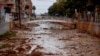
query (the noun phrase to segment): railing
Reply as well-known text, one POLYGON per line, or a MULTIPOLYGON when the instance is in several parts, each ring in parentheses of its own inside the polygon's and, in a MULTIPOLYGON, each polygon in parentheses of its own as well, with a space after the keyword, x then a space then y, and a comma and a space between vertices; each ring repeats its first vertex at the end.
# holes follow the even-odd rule
POLYGON ((9 0, 8 3, 9 4, 15 4, 15 0, 9 0))
POLYGON ((48 19, 53 20, 51 19, 58 20, 69 20, 69 18, 65 17, 57 17, 45 16, 38 16, 35 18, 31 18, 34 20, 43 20, 48 19))

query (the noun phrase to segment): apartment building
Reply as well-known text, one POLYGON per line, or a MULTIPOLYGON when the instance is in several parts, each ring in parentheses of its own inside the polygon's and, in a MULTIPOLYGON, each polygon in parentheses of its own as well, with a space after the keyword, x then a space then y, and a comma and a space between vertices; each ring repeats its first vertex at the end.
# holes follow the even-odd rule
MULTIPOLYGON (((20 20, 22 24, 26 24, 24 23, 28 21, 31 19, 32 11, 32 4, 31 0, 19 0, 19 3, 17 3, 17 8, 16 8, 18 12, 20 10, 21 11, 16 14, 20 14, 20 15, 19 19, 20 17, 19 21, 20 20), (20 3, 20 7, 18 7, 19 5, 20 3), (21 9, 19 9, 19 8, 20 8, 21 9)), ((16 0, 16 2, 17 2, 17 1, 16 0)))
POLYGON ((32 12, 32 1, 30 0, 25 0, 25 11, 28 16, 28 18, 31 18, 32 12))
POLYGON ((5 21, 10 22, 11 21, 13 17, 12 16, 13 13, 15 13, 15 0, 0 0, 0 18, 4 20, 5 18, 5 21))
MULTIPOLYGON (((32 4, 31 0, 0 0, 0 22, 10 22, 17 21, 21 23, 24 22, 23 19, 27 19, 29 20, 31 18, 32 10, 32 4)), ((26 22, 28 20, 24 21, 26 22)))
POLYGON ((5 33, 6 32, 10 30, 10 23, 13 19, 13 13, 15 13, 15 0, 0 0, 0 35, 5 33))

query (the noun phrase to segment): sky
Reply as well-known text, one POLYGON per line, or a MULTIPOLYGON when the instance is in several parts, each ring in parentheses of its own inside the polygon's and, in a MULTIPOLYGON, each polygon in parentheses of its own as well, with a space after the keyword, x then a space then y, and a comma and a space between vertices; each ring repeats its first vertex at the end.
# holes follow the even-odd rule
POLYGON ((32 0, 33 5, 37 6, 36 7, 35 13, 38 14, 40 14, 48 12, 48 8, 55 2, 57 1, 55 0, 32 0))

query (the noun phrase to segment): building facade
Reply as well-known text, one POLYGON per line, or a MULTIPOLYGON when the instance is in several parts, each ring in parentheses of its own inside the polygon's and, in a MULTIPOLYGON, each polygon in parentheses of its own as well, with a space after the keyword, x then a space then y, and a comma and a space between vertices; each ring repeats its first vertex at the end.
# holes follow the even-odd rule
POLYGON ((0 35, 4 34, 5 33, 10 30, 10 22, 12 19, 13 18, 12 13, 15 13, 15 7, 14 9, 15 5, 15 0, 11 1, 12 0, 0 0, 0 35))
POLYGON ((14 12, 15 14, 15 0, 0 0, 0 18, 8 22, 10 22, 11 21, 13 17, 12 16, 14 12))
POLYGON ((25 11, 28 16, 28 18, 31 18, 32 12, 32 4, 31 0, 25 0, 25 11))
MULTIPOLYGON (((32 11, 31 7, 32 9, 32 4, 31 0, 15 0, 15 4, 14 2, 15 6, 14 5, 15 9, 15 13, 13 14, 14 18, 14 21, 18 21, 19 24, 24 24, 24 22, 28 21, 31 17, 32 11)), ((14 11, 14 10, 13 9, 13 11, 14 11)))
MULTIPOLYGON (((0 29, 2 29, 3 30, 2 32, 4 33, 5 32, 11 29, 9 29, 11 26, 10 24, 14 21, 16 21, 19 22, 20 24, 27 21, 31 18, 31 14, 32 14, 32 3, 31 0, 0 0, 0 29), (7 22, 7 24, 5 22, 7 22), (6 28, 8 28, 7 30, 6 28), (3 23, 5 23, 3 24, 3 23), (28 19, 28 20, 27 19, 28 19), (24 21, 25 20, 25 21, 24 21), (3 26, 2 26, 3 25, 3 26), (8 25, 9 25, 9 26, 8 25), (4 26, 4 27, 3 26, 4 26), (3 31, 4 31, 4 32, 3 31)), ((2 31, 0 30, 0 32, 2 31)))

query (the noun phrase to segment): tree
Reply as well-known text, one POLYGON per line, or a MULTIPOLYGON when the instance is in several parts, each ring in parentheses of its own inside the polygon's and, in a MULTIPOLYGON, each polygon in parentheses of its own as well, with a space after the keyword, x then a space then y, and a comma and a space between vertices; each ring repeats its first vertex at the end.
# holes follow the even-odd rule
POLYGON ((56 15, 57 14, 61 16, 64 16, 65 14, 64 10, 65 12, 65 6, 64 8, 65 3, 63 2, 61 2, 57 3, 59 2, 55 3, 48 9, 50 11, 48 13, 51 15, 56 15))
POLYGON ((34 6, 31 8, 34 10, 36 10, 36 7, 34 6))
POLYGON ((72 17, 75 12, 75 10, 76 8, 78 12, 81 13, 84 11, 89 11, 93 12, 97 6, 100 7, 100 0, 65 0, 67 1, 63 0, 62 1, 54 3, 48 10, 49 10, 49 14, 51 15, 55 15, 57 13, 62 16, 69 15, 67 16, 72 17))
POLYGON ((32 12, 32 15, 31 16, 37 17, 36 16, 35 12, 36 8, 34 5, 32 8, 34 12, 32 12))

